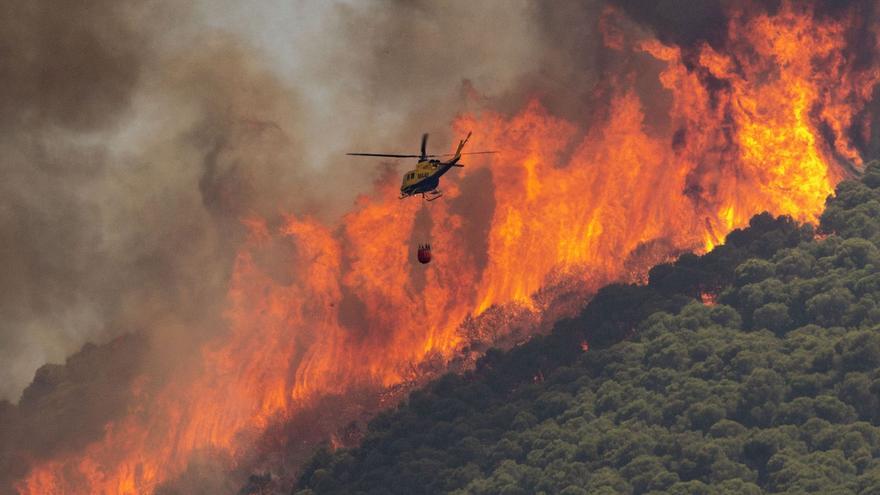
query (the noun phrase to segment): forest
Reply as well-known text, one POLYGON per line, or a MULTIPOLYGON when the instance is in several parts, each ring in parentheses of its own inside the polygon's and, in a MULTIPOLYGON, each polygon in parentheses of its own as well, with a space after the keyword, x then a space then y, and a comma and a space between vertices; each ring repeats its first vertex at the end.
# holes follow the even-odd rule
POLYGON ((373 418, 361 444, 352 449, 320 450, 304 468, 294 495, 333 494, 621 494, 730 495, 771 493, 880 494, 880 179, 880 162, 871 162, 859 178, 839 183, 816 227, 763 213, 752 218, 749 227, 729 233, 724 244, 702 256, 687 254, 650 270, 648 284, 606 286, 576 317, 558 323, 552 332, 507 351, 490 350, 470 373, 446 375, 410 395, 399 407, 373 418))

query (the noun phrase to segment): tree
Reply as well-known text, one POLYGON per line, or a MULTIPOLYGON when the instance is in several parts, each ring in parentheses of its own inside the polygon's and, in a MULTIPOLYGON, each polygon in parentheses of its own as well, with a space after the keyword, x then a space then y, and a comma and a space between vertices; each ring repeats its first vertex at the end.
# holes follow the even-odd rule
POLYGON ((753 325, 757 328, 765 328, 779 335, 783 334, 792 327, 792 320, 789 314, 788 308, 785 304, 779 303, 768 303, 755 310, 752 317, 753 325))
POLYGON ((854 298, 852 294, 847 288, 837 287, 816 295, 806 301, 806 311, 809 316, 820 325, 828 326, 845 325, 844 318, 854 298))

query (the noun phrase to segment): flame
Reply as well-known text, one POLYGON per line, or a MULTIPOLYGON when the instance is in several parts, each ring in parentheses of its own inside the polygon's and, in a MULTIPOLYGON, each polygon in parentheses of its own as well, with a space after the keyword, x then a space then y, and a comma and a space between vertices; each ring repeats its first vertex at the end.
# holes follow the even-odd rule
POLYGON ((702 292, 700 295, 700 300, 704 305, 709 306, 715 306, 717 303, 717 294, 710 292, 702 292))
POLYGON ((689 249, 710 249, 753 215, 764 210, 814 222, 843 172, 836 162, 861 166, 861 158, 847 135, 879 78, 877 69, 857 70, 846 53, 846 30, 855 20, 853 16, 817 21, 809 7, 788 2, 775 15, 733 12, 724 53, 704 44, 691 54, 651 39, 629 39, 619 31, 605 33, 610 48, 626 56, 651 58, 663 65, 658 84, 672 99, 665 129, 648 126, 642 98, 624 76, 617 78, 604 116, 584 127, 553 116, 534 100, 513 117, 488 112, 462 116, 453 124, 457 132, 472 129, 481 147, 503 150, 489 161, 475 162, 445 178, 446 202, 397 201, 394 181, 385 181, 373 194, 361 197, 339 226, 328 226, 309 218, 291 216, 276 230, 258 218, 245 221, 252 234, 237 256, 228 294, 227 331, 201 349, 198 370, 148 393, 140 389, 127 416, 108 424, 103 437, 83 450, 38 463, 15 487, 23 494, 87 493, 96 494, 148 493, 165 481, 181 474, 193 457, 206 452, 234 464, 267 427, 327 395, 345 394, 363 387, 397 387, 418 377, 421 363, 445 362, 458 354, 469 340, 465 326, 495 306, 539 313, 548 304, 535 293, 562 280, 586 280, 577 290, 584 292, 626 276, 632 254, 645 246, 660 245, 665 256, 689 249), (453 207, 462 196, 458 182, 487 168, 492 180, 483 190, 493 201, 485 261, 468 247, 469 218, 453 207), (430 240, 439 259, 424 267, 412 262, 412 239, 421 215, 430 219, 430 240), (293 275, 285 282, 259 261, 272 243, 290 246, 283 265, 293 275))

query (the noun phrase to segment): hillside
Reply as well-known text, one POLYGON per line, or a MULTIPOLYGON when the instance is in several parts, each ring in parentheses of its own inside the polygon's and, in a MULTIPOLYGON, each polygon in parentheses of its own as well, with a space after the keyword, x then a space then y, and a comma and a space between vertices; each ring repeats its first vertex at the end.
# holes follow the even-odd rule
POLYGON ((359 448, 319 452, 302 473, 297 495, 349 493, 566 494, 750 494, 769 493, 880 494, 880 186, 880 164, 872 163, 860 180, 841 183, 827 205, 817 230, 765 214, 754 217, 748 228, 730 233, 724 245, 703 256, 683 255, 675 263, 654 267, 645 286, 619 285, 604 287, 578 317, 559 323, 553 332, 507 352, 489 351, 474 371, 461 376, 447 375, 414 394, 400 407, 375 418, 359 448))

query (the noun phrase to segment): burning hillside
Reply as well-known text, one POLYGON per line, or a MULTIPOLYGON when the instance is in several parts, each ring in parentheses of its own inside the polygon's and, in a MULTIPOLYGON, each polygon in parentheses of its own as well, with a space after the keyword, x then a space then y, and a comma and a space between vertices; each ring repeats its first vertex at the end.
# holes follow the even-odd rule
MULTIPOLYGON (((837 181, 862 167, 861 152, 873 136, 868 108, 880 71, 872 60, 876 46, 874 17, 856 7, 826 11, 794 1, 726 10, 723 35, 684 43, 635 27, 624 9, 607 6, 595 20, 608 66, 589 92, 590 109, 579 118, 556 110, 551 97, 537 91, 513 112, 482 98, 479 88, 466 87, 469 110, 451 123, 455 134, 473 130, 475 147, 501 150, 496 156, 473 158, 444 178, 445 199, 431 203, 396 200, 397 176, 387 173, 336 223, 307 214, 285 214, 281 220, 247 211, 242 216, 248 233, 237 249, 226 297, 223 328, 166 379, 146 373, 134 380, 126 411, 106 424, 101 435, 83 447, 36 458, 14 486, 22 494, 77 493, 149 493, 183 475, 198 459, 211 458, 230 470, 241 464, 272 429, 331 399, 394 390, 443 370, 450 361, 495 342, 532 332, 583 302, 602 283, 639 278, 654 263, 687 250, 707 251, 761 210, 813 222, 837 181), (424 267, 414 262, 414 245, 431 241, 436 261, 424 267)), ((380 399, 365 400, 377 408, 380 399)))

